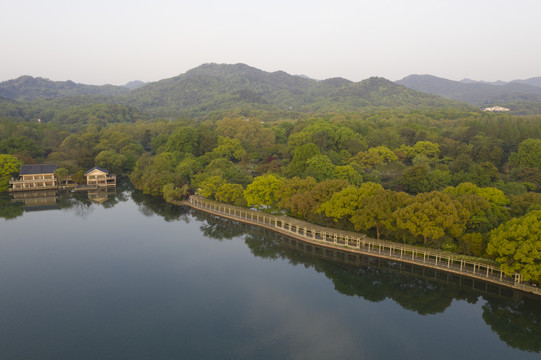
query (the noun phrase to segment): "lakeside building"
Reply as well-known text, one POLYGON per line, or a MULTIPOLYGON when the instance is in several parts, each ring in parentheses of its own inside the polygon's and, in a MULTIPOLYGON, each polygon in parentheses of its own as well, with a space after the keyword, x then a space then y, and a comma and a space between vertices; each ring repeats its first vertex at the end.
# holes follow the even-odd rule
POLYGON ((35 164, 33 165, 22 165, 20 170, 19 175, 16 179, 11 179, 9 191, 13 192, 37 190, 53 190, 64 189, 84 190, 113 187, 116 187, 116 175, 110 174, 108 170, 96 166, 89 170, 84 174, 86 178, 86 185, 78 185, 72 181, 70 176, 60 182, 55 173, 57 166, 56 164, 35 164))
POLYGON ((33 165, 22 165, 17 179, 13 179, 9 182, 12 186, 11 190, 14 191, 39 190, 58 189, 58 183, 54 172, 57 168, 57 164, 35 164, 33 165))
POLYGON ((108 170, 96 166, 89 170, 84 174, 87 180, 87 185, 91 186, 104 187, 116 187, 116 175, 110 174, 108 170))

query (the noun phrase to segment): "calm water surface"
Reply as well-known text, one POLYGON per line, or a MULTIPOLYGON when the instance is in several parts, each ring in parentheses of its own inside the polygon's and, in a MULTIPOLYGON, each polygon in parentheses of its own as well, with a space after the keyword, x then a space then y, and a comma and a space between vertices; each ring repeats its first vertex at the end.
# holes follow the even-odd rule
POLYGON ((304 245, 261 229, 221 219, 193 210, 169 206, 161 200, 144 196, 126 186, 107 197, 99 195, 93 203, 85 192, 51 199, 38 206, 24 206, 22 202, 14 203, 5 194, 0 197, 0 359, 537 359, 541 358, 541 301, 528 296, 437 273, 367 258, 358 258, 356 266, 332 259, 344 254, 324 252, 306 253, 304 245))

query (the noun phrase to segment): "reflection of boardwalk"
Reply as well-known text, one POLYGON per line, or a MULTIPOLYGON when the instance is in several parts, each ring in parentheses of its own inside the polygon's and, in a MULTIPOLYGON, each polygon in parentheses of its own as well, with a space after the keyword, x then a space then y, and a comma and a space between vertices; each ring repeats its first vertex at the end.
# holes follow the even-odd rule
POLYGON ((378 257, 440 270, 485 281, 519 290, 541 295, 541 289, 532 287, 521 282, 521 278, 519 274, 507 277, 498 267, 467 259, 465 257, 436 250, 417 247, 396 243, 371 239, 362 234, 338 230, 319 226, 285 216, 272 215, 257 211, 220 203, 195 196, 191 196, 189 201, 181 203, 201 210, 224 217, 274 230, 275 231, 306 242, 323 246, 327 248, 344 250, 351 253, 367 254, 374 257, 378 257))
POLYGON ((367 267, 375 269, 383 269, 388 272, 406 275, 447 285, 451 285, 507 298, 513 298, 525 293, 484 281, 480 281, 476 279, 448 272, 402 262, 374 257, 364 254, 358 254, 342 250, 333 249, 322 246, 316 245, 278 234, 273 239, 282 246, 291 249, 292 251, 310 255, 312 257, 353 266, 356 268, 361 267, 367 267))

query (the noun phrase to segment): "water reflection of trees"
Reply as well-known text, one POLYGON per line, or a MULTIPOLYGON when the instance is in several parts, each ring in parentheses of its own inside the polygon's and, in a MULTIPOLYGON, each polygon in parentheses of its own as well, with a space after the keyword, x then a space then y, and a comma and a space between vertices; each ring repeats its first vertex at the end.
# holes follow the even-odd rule
POLYGON ((158 215, 168 222, 179 220, 188 223, 189 221, 188 214, 189 216, 189 209, 185 207, 180 207, 167 203, 162 199, 158 197, 143 194, 141 191, 133 190, 131 197, 134 202, 138 205, 138 209, 143 215, 148 216, 158 215))
MULTIPOLYGON (((128 183, 117 188, 117 193, 108 195, 107 200, 100 205, 107 207, 112 207, 131 198, 139 206, 139 211, 147 216, 158 215, 168 221, 179 220, 188 223, 192 217, 202 222, 201 230, 206 237, 221 240, 242 237, 254 256, 267 259, 283 259, 292 264, 311 268, 323 274, 333 282, 336 291, 349 296, 356 296, 374 302, 378 302, 388 298, 393 300, 404 308, 422 315, 440 313, 449 307, 454 299, 475 303, 482 297, 486 302, 483 306, 483 319, 502 340, 512 347, 526 351, 541 352, 541 301, 525 294, 494 286, 438 271, 357 255, 354 262, 351 256, 344 252, 313 247, 268 230, 211 215, 206 213, 168 204, 160 198, 145 195, 135 189, 128 183)), ((85 192, 59 194, 57 206, 62 209, 74 209, 79 216, 87 216, 92 210, 94 205, 85 192)), ((11 202, 10 196, 0 194, 0 217, 7 219, 15 218, 23 214, 23 204, 11 202)))
POLYGON ((291 239, 271 231, 233 221, 227 220, 198 211, 192 211, 192 215, 199 221, 203 221, 202 230, 207 237, 221 240, 244 236, 244 241, 255 256, 267 259, 283 259, 294 265, 300 265, 323 274, 332 281, 337 291, 348 296, 357 296, 372 302, 378 302, 388 298, 393 300, 404 308, 422 315, 440 313, 449 307, 454 299, 475 303, 481 299, 487 301, 483 306, 483 319, 502 340, 512 347, 526 351, 541 352, 541 300, 530 295, 452 274, 411 265, 351 254, 308 245, 299 241, 291 239))
POLYGON ((23 208, 23 204, 18 202, 12 202, 10 196, 6 193, 0 193, 0 218, 3 218, 7 220, 14 219, 22 215, 24 211, 23 208))
POLYGON ((530 297, 523 297, 515 301, 504 301, 504 299, 494 299, 486 303, 483 307, 483 317, 486 323, 499 335, 500 339, 512 347, 527 351, 536 352, 541 352, 541 305, 539 301, 530 297))

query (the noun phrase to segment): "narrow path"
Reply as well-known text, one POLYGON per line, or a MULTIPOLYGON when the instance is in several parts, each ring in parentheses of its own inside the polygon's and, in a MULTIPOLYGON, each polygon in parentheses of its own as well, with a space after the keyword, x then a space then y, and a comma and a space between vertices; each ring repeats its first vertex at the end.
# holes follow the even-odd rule
POLYGON ((541 289, 522 282, 520 274, 509 276, 505 274, 496 266, 467 259, 465 257, 440 251, 373 239, 362 234, 323 227, 285 216, 273 215, 253 210, 216 202, 192 195, 188 201, 178 202, 172 202, 178 205, 184 205, 222 217, 266 228, 307 243, 345 251, 427 267, 465 276, 541 296, 541 289))

